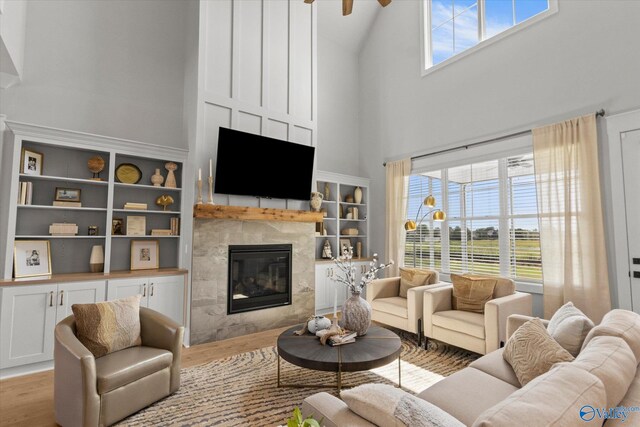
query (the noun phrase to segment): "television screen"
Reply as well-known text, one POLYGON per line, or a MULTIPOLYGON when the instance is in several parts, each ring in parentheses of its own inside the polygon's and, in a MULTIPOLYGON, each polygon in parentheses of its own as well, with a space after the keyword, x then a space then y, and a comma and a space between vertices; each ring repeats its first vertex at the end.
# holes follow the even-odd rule
POLYGON ((309 200, 311 191, 315 148, 299 144, 225 128, 220 127, 219 132, 215 179, 215 193, 221 194, 242 195, 270 198, 309 200))

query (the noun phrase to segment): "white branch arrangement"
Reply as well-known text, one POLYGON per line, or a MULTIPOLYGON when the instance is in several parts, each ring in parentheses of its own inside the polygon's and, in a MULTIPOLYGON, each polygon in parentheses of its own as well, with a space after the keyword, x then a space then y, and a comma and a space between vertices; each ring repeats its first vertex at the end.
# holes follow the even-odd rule
POLYGON ((333 279, 335 282, 340 283, 348 287, 349 291, 353 294, 355 293, 360 294, 362 291, 369 283, 377 278, 377 273, 394 264, 393 260, 386 264, 380 263, 382 264, 377 265, 377 254, 373 253, 373 259, 369 264, 369 270, 362 275, 360 282, 356 284, 356 268, 353 262, 353 247, 345 248, 339 258, 331 257, 344 276, 339 275, 335 275, 333 279))

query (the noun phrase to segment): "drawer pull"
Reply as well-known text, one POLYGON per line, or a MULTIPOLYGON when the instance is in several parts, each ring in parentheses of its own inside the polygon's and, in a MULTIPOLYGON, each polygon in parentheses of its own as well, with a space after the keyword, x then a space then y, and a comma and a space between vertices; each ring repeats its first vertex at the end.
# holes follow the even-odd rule
POLYGON ((60 291, 60 306, 63 306, 64 302, 64 291, 62 291, 64 290, 60 291))
POLYGON ((141 296, 146 297, 146 285, 143 285, 143 295, 141 296))
POLYGON ((154 285, 152 282, 150 286, 151 286, 150 296, 152 296, 153 298, 154 294, 154 285))
POLYGON ((52 307, 53 307, 53 291, 50 291, 50 302, 49 306, 52 307))

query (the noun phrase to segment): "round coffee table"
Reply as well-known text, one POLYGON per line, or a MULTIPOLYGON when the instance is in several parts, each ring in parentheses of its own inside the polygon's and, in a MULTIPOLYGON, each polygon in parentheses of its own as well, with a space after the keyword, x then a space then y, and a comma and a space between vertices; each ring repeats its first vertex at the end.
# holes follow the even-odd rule
POLYGON ((316 336, 308 333, 300 336, 293 334, 300 326, 293 327, 283 332, 277 339, 278 364, 277 375, 277 387, 336 387, 339 392, 342 387, 342 372, 353 372, 367 370, 383 366, 397 359, 398 363, 398 386, 401 387, 401 340, 398 335, 387 329, 372 325, 365 336, 358 337, 355 343, 346 344, 338 346, 321 345, 319 340, 316 336), (297 366, 313 370, 335 372, 337 373, 337 381, 335 385, 319 384, 282 384, 280 378, 280 358, 297 366))

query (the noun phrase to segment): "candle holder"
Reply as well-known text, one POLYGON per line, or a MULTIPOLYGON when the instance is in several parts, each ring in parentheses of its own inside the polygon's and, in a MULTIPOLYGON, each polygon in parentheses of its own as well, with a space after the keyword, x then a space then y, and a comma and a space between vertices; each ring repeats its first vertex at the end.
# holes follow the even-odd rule
POLYGON ((208 178, 209 187, 208 200, 207 204, 211 205, 215 205, 214 201, 213 200, 213 178, 214 177, 210 176, 208 178))
POLYGON ((197 184, 198 189, 198 193, 197 204, 203 204, 202 191, 202 179, 198 179, 197 184))

